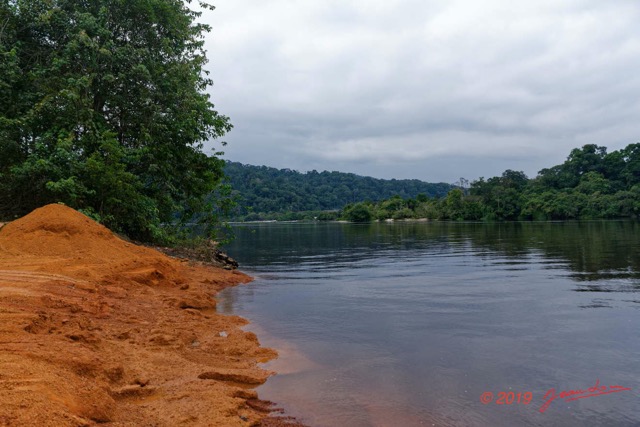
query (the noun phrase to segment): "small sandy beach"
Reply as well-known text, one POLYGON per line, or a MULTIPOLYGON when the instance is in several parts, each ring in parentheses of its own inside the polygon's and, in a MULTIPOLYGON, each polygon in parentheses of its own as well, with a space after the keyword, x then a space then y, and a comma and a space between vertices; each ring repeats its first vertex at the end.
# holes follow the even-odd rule
POLYGON ((239 329, 248 322, 243 317, 218 315, 213 295, 222 288, 248 282, 252 279, 243 273, 209 267, 171 258, 154 250, 128 243, 85 216, 63 205, 49 205, 4 226, 0 232, 0 426, 89 426, 99 424, 114 426, 258 426, 268 413, 263 402, 257 400, 256 386, 265 382, 271 373, 256 366, 277 356, 274 350, 260 347, 256 334, 239 329))

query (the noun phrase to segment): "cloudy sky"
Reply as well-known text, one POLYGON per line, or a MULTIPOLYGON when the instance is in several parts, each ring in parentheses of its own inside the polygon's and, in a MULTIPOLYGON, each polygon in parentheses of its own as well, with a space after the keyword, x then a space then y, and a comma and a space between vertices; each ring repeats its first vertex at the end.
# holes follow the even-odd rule
POLYGON ((592 143, 608 146, 610 152, 640 140, 640 3, 636 0, 267 0, 213 0, 217 9, 202 18, 214 27, 206 39, 211 75, 216 85, 210 90, 217 110, 230 117, 235 127, 226 137, 225 159, 247 163, 299 170, 334 170, 384 178, 415 178, 430 181, 455 182, 460 176, 469 179, 499 175, 506 169, 522 170, 532 177, 542 168, 562 163, 572 148, 592 143))

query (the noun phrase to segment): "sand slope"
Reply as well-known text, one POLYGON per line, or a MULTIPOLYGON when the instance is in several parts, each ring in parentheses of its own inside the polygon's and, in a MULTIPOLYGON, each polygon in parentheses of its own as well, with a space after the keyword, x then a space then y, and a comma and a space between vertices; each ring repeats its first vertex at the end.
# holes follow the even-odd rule
POLYGON ((216 314, 213 294, 223 287, 246 282, 251 279, 242 273, 193 265, 170 258, 158 252, 123 241, 107 229, 74 210, 61 205, 48 205, 0 229, 0 426, 87 426, 101 424, 116 426, 253 426, 266 415, 246 400, 257 397, 252 388, 265 381, 269 373, 256 367, 257 362, 275 357, 275 351, 259 347, 256 335, 238 329, 247 322, 241 318, 216 314))

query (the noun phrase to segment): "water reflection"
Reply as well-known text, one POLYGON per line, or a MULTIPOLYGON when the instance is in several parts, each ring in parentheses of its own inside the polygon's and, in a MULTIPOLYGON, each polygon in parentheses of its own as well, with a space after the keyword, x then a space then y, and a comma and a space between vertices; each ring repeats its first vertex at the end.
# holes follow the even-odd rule
POLYGON ((407 250, 417 256, 423 255, 452 257, 459 253, 472 253, 480 259, 486 254, 492 259, 497 253, 503 256, 517 268, 530 255, 541 256, 549 260, 548 268, 568 269, 573 272, 570 277, 578 282, 607 282, 607 284, 578 284, 574 290, 593 292, 636 292, 640 287, 640 231, 638 223, 633 221, 579 221, 573 222, 456 223, 439 222, 429 223, 378 223, 357 225, 351 224, 275 224, 241 226, 236 229, 237 241, 228 248, 229 252, 238 254, 246 265, 277 264, 284 265, 309 264, 324 268, 329 264, 334 264, 336 269, 341 269, 346 264, 358 269, 358 261, 374 256, 389 260, 400 257, 405 259, 407 250), (249 247, 244 246, 247 241, 255 242, 249 247), (268 246, 260 245, 268 241, 268 246))
POLYGON ((559 223, 466 223, 274 224, 237 227, 237 241, 227 249, 257 280, 251 284, 225 291, 219 306, 221 310, 247 316, 264 329, 259 335, 267 345, 285 349, 278 374, 260 388, 264 397, 289 404, 289 409, 317 426, 419 426, 639 426, 640 350, 640 298, 634 295, 640 288, 640 231, 636 222, 595 221, 559 223), (543 395, 549 388, 570 389, 592 386, 596 379, 633 388, 632 392, 554 405, 544 415, 537 412, 543 395), (532 391, 536 404, 504 406, 480 404, 479 397, 485 391, 532 391))

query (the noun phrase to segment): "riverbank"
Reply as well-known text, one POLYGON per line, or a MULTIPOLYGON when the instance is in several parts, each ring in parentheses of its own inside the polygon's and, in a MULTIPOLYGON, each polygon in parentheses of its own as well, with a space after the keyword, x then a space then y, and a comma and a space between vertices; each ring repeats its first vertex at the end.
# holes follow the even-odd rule
POLYGON ((154 250, 128 243, 80 213, 61 205, 48 205, 4 226, 0 235, 0 425, 74 426, 101 423, 120 426, 239 426, 258 425, 269 413, 264 404, 257 400, 256 386, 265 382, 271 373, 257 364, 277 357, 275 350, 260 347, 256 334, 240 330, 248 322, 243 318, 218 314, 213 294, 226 287, 248 282, 252 279, 244 274, 171 258, 154 250))

